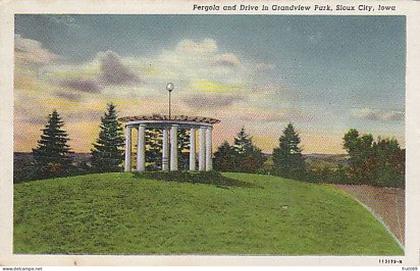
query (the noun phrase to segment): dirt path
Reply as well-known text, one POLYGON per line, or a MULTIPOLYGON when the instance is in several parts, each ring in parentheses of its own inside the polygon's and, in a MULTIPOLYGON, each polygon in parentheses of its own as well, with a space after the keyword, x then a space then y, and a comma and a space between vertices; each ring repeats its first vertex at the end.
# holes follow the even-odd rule
POLYGON ((377 187, 365 185, 335 185, 340 189, 345 191, 370 208, 374 212, 376 216, 380 217, 394 234, 400 242, 404 245, 405 235, 405 190, 398 188, 377 187))

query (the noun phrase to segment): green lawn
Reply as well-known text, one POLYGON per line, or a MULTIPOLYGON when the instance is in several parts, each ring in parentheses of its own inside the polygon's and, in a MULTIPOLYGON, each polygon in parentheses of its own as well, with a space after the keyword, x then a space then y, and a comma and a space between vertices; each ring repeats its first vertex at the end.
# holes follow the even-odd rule
POLYGON ((238 173, 225 173, 226 177, 239 180, 238 185, 231 183, 227 185, 197 184, 147 179, 130 174, 113 173, 109 174, 96 174, 15 184, 14 205, 14 253, 103 254, 205 254, 278 255, 400 255, 404 253, 382 225, 364 208, 354 201, 351 197, 329 185, 310 184, 276 177, 238 173))

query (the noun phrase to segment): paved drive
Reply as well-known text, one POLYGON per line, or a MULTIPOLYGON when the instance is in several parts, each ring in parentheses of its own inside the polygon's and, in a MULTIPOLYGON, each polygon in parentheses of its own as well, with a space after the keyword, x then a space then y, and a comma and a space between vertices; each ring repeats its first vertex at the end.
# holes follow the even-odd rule
POLYGON ((398 239, 404 246, 405 234, 405 190, 399 188, 377 187, 365 185, 335 185, 340 189, 345 191, 350 194, 373 210, 376 215, 381 218, 398 239))

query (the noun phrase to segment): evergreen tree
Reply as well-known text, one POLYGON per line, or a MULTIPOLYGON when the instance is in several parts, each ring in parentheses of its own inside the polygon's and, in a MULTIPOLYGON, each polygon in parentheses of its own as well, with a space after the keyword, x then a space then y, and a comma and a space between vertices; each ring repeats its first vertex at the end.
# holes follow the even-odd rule
POLYGON ((148 170, 157 170, 161 169, 162 163, 162 150, 163 138, 162 140, 163 135, 161 130, 159 129, 146 129, 145 134, 145 153, 147 166, 146 166, 148 170))
POLYGON ((190 134, 188 130, 186 129, 179 129, 178 131, 178 135, 177 139, 178 143, 178 160, 179 165, 178 165, 180 169, 185 169, 185 170, 189 168, 189 152, 190 138, 190 134))
POLYGON ((248 134, 246 132, 244 127, 242 127, 240 131, 234 139, 234 143, 233 148, 236 153, 240 155, 244 154, 248 152, 252 151, 253 147, 252 141, 252 137, 248 134))
POLYGON ((262 167, 265 160, 265 158, 262 153, 261 149, 254 145, 252 141, 252 137, 248 134, 246 132, 243 126, 240 131, 234 139, 233 151, 234 151, 233 161, 235 165, 234 167, 235 171, 246 172, 255 172, 262 167))
POLYGON ((49 116, 48 122, 42 132, 41 138, 38 142, 37 148, 33 149, 33 155, 35 162, 35 166, 37 174, 40 178, 46 178, 60 176, 64 176, 70 173, 72 161, 70 148, 66 141, 69 141, 68 134, 62 128, 64 124, 61 118, 56 110, 54 110, 49 116))
POLYGON ((301 177, 305 170, 305 166, 304 159, 302 155, 302 150, 299 146, 300 142, 300 138, 298 133, 294 129, 293 125, 290 122, 283 131, 283 135, 279 139, 279 147, 273 149, 273 161, 274 165, 275 173, 287 177, 301 177))
MULTIPOLYGON (((147 129, 145 133, 146 162, 148 170, 160 170, 162 165, 162 155, 163 135, 161 129, 147 129)), ((184 151, 189 150, 189 134, 187 129, 178 129, 177 136, 178 165, 179 169, 187 169, 189 164, 189 153, 184 151)))
POLYGON ((234 163, 235 152, 232 146, 226 141, 224 141, 218 148, 214 155, 214 159, 213 161, 214 165, 214 169, 220 171, 234 171, 235 169, 235 161, 234 163))
POLYGON ((98 172, 103 172, 120 171, 124 156, 124 138, 122 126, 117 119, 116 106, 111 103, 107 105, 107 110, 101 120, 99 136, 91 149, 92 161, 91 159, 93 169, 98 172))

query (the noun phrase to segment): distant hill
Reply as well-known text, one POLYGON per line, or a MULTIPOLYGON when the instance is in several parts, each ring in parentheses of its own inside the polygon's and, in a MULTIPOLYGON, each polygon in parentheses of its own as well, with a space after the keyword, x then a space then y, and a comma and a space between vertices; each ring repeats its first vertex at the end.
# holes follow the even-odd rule
POLYGON ((343 165, 347 165, 348 163, 348 155, 346 154, 326 154, 316 153, 312 153, 310 154, 305 154, 303 155, 307 163, 309 163, 317 161, 322 161, 337 164, 343 165))
MULTIPOLYGON (((17 167, 30 164, 33 162, 33 157, 32 152, 14 152, 14 166, 17 167)), ((88 163, 90 160, 90 153, 72 153, 71 156, 74 160, 74 163, 77 164, 84 162, 88 163)))
MULTIPOLYGON (((33 166, 34 162, 32 152, 14 152, 14 162, 13 169, 14 171, 13 176, 14 182, 20 182, 20 181, 33 179, 35 171, 33 166)), ((90 165, 90 153, 72 153, 71 155, 73 158, 73 165, 77 168, 86 168, 86 165, 90 165)))
MULTIPOLYGON (((346 154, 331 154, 315 153, 312 153, 308 154, 303 154, 304 160, 305 158, 306 163, 312 164, 313 163, 320 163, 325 162, 329 164, 339 165, 343 165, 343 166, 348 164, 348 155, 346 154)), ((263 152, 264 157, 268 159, 272 159, 272 154, 264 153, 263 152)))
MULTIPOLYGON (((329 162, 343 163, 346 164, 346 161, 349 155, 345 154, 330 154, 314 153, 309 154, 303 154, 303 157, 307 160, 321 160, 329 162)), ((14 160, 15 166, 23 165, 31 163, 33 161, 33 157, 31 152, 14 152, 14 160)), ((91 155, 90 153, 74 153, 70 156, 72 156, 76 164, 83 162, 89 163, 91 155)), ((268 158, 272 157, 273 154, 263 153, 264 157, 268 158)))

